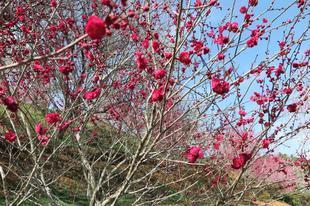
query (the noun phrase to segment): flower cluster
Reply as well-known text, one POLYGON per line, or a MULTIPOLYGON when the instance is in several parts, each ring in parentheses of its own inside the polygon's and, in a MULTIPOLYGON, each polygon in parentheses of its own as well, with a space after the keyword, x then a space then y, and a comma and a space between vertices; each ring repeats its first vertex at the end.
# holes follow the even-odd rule
POLYGON ((237 156, 238 157, 233 158, 233 162, 231 166, 234 169, 239 169, 243 167, 250 158, 251 160, 252 155, 247 153, 242 153, 237 156))
POLYGON ((101 92, 101 88, 96 87, 94 88, 90 91, 89 92, 85 92, 83 95, 83 98, 87 100, 91 100, 96 99, 100 96, 101 92))
POLYGON ((90 16, 86 25, 85 30, 89 37, 93 39, 101 39, 106 33, 106 26, 103 20, 101 19, 97 16, 90 16))
POLYGON ((187 65, 191 64, 191 62, 190 53, 186 51, 182 52, 181 52, 179 56, 179 61, 185 65, 187 65))
POLYGON ((7 141, 12 143, 13 142, 17 139, 17 138, 16 134, 12 131, 7 131, 4 135, 4 137, 7 141))
POLYGON ((15 100, 13 96, 9 96, 2 98, 2 100, 3 104, 7 107, 6 108, 12 112, 17 112, 17 111, 19 107, 18 103, 15 100))
POLYGON ((185 153, 186 158, 187 158, 189 163, 194 163, 199 159, 204 157, 204 155, 200 147, 196 146, 193 146, 189 147, 185 153))
POLYGON ((213 91, 218 94, 223 95, 229 92, 230 88, 230 84, 223 79, 224 78, 219 78, 213 77, 211 82, 211 86, 213 91))
POLYGON ((52 125, 56 123, 61 121, 60 115, 57 113, 49 113, 45 115, 45 119, 48 124, 52 125))

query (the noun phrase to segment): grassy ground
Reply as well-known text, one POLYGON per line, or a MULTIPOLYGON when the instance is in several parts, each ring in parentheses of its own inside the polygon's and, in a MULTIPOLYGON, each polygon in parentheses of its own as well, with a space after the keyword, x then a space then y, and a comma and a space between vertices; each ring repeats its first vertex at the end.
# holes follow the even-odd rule
MULTIPOLYGON (((88 201, 85 195, 85 184, 83 179, 81 176, 80 168, 75 171, 69 173, 62 176, 52 190, 53 194, 60 198, 59 203, 60 206, 84 206, 88 205, 88 201)), ((257 205, 260 206, 289 206, 287 205, 296 206, 310 206, 310 192, 298 195, 287 195, 280 201, 274 201, 270 200, 270 194, 268 195, 265 190, 264 193, 266 198, 258 198, 257 205)), ((87 151, 91 156, 100 156, 96 148, 96 144, 100 144, 101 147, 105 145, 108 149, 111 144, 110 140, 117 136, 110 126, 102 124, 99 129, 89 125, 88 126, 89 133, 95 129, 102 138, 105 142, 98 142, 94 141, 93 144, 89 144, 87 151)), ((74 154, 76 154, 75 147, 75 142, 68 137, 66 145, 68 146, 65 152, 54 158, 53 161, 62 163, 69 162, 74 162, 74 154)), ((128 148, 132 149, 134 151, 137 146, 137 142, 134 142, 135 138, 130 137, 125 134, 120 134, 128 144, 126 149, 121 146, 123 144, 115 145, 115 149, 125 156, 128 148), (128 141, 129 138, 133 141, 128 141)), ((174 196, 166 200, 162 205, 169 205, 186 206, 191 204, 186 202, 187 197, 183 194, 174 196)), ((34 123, 41 121, 44 122, 44 117, 43 112, 35 110, 28 105, 26 105, 26 111, 30 111, 32 115, 28 115, 33 119, 34 123)), ((171 181, 175 178, 177 178, 177 174, 170 173, 169 177, 164 173, 157 172, 159 173, 154 174, 156 181, 166 182, 171 181)), ((123 195, 117 203, 118 206, 123 206, 132 205, 135 199, 135 196, 123 195)), ((48 199, 38 195, 35 200, 39 205, 48 205, 48 199)), ((172 187, 162 189, 161 192, 165 192, 165 194, 169 194, 178 190, 177 186, 170 186, 172 187)), ((149 163, 141 166, 141 175, 143 174, 143 170, 148 171, 153 167, 155 163, 149 163)), ((22 206, 29 206, 36 205, 32 202, 29 201, 22 204, 22 206)), ((1 200, 1 188, 0 190, 0 206, 5 205, 3 196, 1 200)), ((57 145, 64 139, 55 139, 53 144, 57 145)), ((209 180, 201 178, 201 184, 205 184, 209 180)), ((10 125, 8 121, 4 118, 2 123, 10 125)), ((195 195, 195 189, 186 195, 195 195)), ((0 115, 4 112, 0 105, 0 115)), ((104 165, 104 162, 100 163, 104 165)), ((62 168, 64 165, 60 165, 62 168)))

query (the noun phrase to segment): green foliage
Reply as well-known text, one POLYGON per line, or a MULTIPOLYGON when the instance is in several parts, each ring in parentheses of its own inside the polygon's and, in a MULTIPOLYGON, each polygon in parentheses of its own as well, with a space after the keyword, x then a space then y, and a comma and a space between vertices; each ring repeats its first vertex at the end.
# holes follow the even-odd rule
MULTIPOLYGON (((84 137, 92 137, 92 131, 96 131, 97 135, 93 138, 91 142, 87 141, 90 139, 85 138, 86 152, 91 156, 96 156, 98 152, 97 148, 106 149, 112 149, 121 155, 126 156, 127 153, 134 153, 139 144, 138 140, 129 134, 121 133, 114 128, 104 123, 102 123, 95 125, 91 124, 87 124, 85 130, 82 135, 84 137)), ((59 198, 59 206, 85 206, 89 204, 89 201, 83 192, 74 190, 62 184, 61 186, 53 189, 53 194, 59 198)), ((38 122, 45 122, 44 117, 46 111, 36 108, 32 105, 23 104, 20 112, 27 112, 24 113, 26 117, 33 125, 38 122)), ((305 193, 285 195, 281 200, 293 206, 301 206, 308 205, 310 201, 310 192, 305 193)), ((189 195, 183 194, 175 194, 161 203, 164 205, 176 205, 186 203, 189 195)), ((72 137, 66 133, 60 138, 54 138, 52 143, 57 145, 65 141, 65 145, 71 148, 77 144, 72 137)), ((136 198, 136 196, 125 194, 116 203, 117 206, 128 206, 133 204, 136 198)), ((272 189, 262 191, 258 197, 259 200, 266 201, 272 199, 274 189, 272 189)), ((169 187, 162 187, 159 191, 155 191, 159 194, 172 195, 178 191, 169 187)), ((39 195, 36 195, 32 200, 43 205, 48 205, 49 201, 47 197, 39 195)), ((35 204, 28 200, 21 206, 31 206, 35 204)), ((6 115, 4 107, 0 106, 0 115, 6 115)), ((4 206, 5 204, 4 198, 0 196, 0 206, 4 206)), ((3 118, 7 127, 10 128, 10 122, 5 118, 3 118)), ((199 181, 197 186, 202 186, 206 183, 203 181, 199 181)), ((83 185, 83 182, 76 180, 78 185, 83 185)), ((209 203, 201 203, 204 205, 209 205, 209 203)), ((73 122, 72 127, 76 127, 73 122)), ((18 131, 22 129, 17 128, 18 131)), ((23 134, 23 131, 19 132, 23 134)))
POLYGON ((260 200, 269 200, 271 197, 270 193, 268 191, 265 191, 261 192, 261 193, 258 198, 260 200))
POLYGON ((4 107, 0 105, 0 115, 4 113, 5 111, 4 107))
POLYGON ((293 206, 302 206, 309 205, 310 201, 310 192, 303 192, 305 193, 295 194, 288 194, 283 197, 282 200, 283 201, 293 206))
POLYGON ((124 194, 126 195, 121 196, 119 200, 116 202, 116 206, 129 206, 133 204, 135 200, 135 197, 132 195, 124 194))
POLYGON ((44 117, 45 111, 30 104, 23 104, 21 108, 23 112, 26 112, 27 117, 30 118, 31 118, 31 120, 35 123, 39 122, 43 122, 45 117, 45 115, 44 117))
POLYGON ((86 196, 82 194, 72 194, 72 191, 70 191, 66 188, 55 188, 57 189, 53 189, 53 193, 58 197, 59 197, 62 203, 60 204, 63 206, 87 206, 88 204, 88 200, 86 196))
MULTIPOLYGON (((60 198, 58 204, 60 206, 85 206, 89 205, 89 203, 86 197, 81 194, 78 194, 74 196, 72 196, 68 190, 59 188, 56 190, 55 188, 52 192, 60 198)), ((31 201, 29 200, 26 201, 21 204, 21 206, 33 206, 35 201, 36 204, 47 205, 49 204, 49 199, 46 197, 38 195, 33 199, 31 201)), ((0 206, 5 206, 5 201, 3 197, 0 197, 0 206)))
POLYGON ((173 204, 185 202, 185 197, 184 195, 179 193, 179 194, 174 195, 170 197, 162 203, 166 204, 173 204))

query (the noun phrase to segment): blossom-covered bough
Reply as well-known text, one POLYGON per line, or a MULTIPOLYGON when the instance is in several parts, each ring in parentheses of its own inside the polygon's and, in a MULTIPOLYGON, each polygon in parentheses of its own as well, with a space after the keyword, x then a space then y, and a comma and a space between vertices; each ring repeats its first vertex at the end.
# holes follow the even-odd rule
POLYGON ((43 199, 51 205, 75 204, 75 199, 83 199, 89 205, 153 205, 168 204, 231 205, 256 203, 263 191, 271 191, 271 199, 279 199, 287 192, 303 192, 309 185, 309 141, 306 134, 309 129, 309 47, 309 29, 308 14, 309 0, 270 1, 248 0, 205 0, 155 1, 105 0, 80 1, 66 0, 36 1, 6 0, 0 3, 0 167, 1 185, 0 196, 7 205, 21 205, 25 203, 44 205, 43 199), (69 188, 70 198, 64 199, 60 191, 64 188, 69 188), (279 153, 291 153, 292 158, 279 153))

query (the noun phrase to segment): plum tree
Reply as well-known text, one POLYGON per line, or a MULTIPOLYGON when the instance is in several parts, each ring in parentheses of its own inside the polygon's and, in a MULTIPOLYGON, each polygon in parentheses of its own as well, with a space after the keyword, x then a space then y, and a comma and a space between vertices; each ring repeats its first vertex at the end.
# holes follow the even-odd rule
POLYGON ((48 204, 53 205, 65 204, 56 189, 65 177, 77 182, 89 205, 121 205, 122 198, 130 196, 133 205, 156 205, 168 202, 177 202, 208 205, 234 205, 253 202, 262 190, 271 186, 277 196, 290 190, 303 190, 309 186, 309 161, 307 156, 309 143, 304 132, 309 128, 308 112, 309 78, 309 23, 307 17, 309 0, 268 1, 182 0, 178 1, 148 0, 135 1, 125 0, 85 0, 77 1, 65 0, 37 1, 7 0, 0 3, 0 118, 1 151, 0 170, 2 182, 2 192, 6 205, 19 205, 25 202, 40 204, 38 197, 48 198, 48 204), (277 154, 288 150, 295 155, 295 159, 285 159, 277 154), (297 145, 286 149, 288 143, 297 145))

